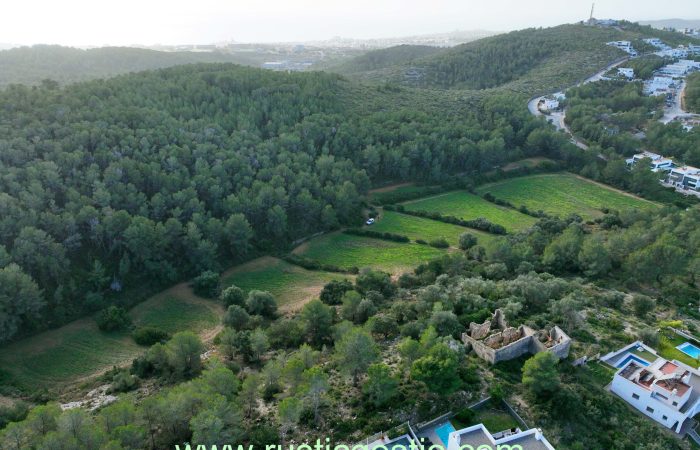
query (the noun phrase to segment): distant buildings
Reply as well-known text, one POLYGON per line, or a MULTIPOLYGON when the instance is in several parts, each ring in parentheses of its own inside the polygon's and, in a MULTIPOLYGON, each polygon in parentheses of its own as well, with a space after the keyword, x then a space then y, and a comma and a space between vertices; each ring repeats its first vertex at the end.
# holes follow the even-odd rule
POLYGON ((652 79, 644 82, 643 91, 645 95, 657 96, 660 95, 668 95, 672 90, 675 86, 674 79, 670 77, 660 76, 656 76, 652 79))
POLYGON ((626 52, 627 53, 631 56, 637 56, 638 52, 634 49, 631 42, 629 41, 611 41, 613 42, 608 42, 607 45, 610 46, 614 47, 626 52))
POLYGON ((629 80, 634 79, 635 74, 633 68, 618 68, 618 74, 623 76, 629 80))
POLYGON ((560 104, 559 100, 555 98, 543 98, 539 104, 539 109, 542 111, 553 111, 559 108, 560 104))
POLYGON ((660 50, 667 50, 671 48, 671 47, 664 43, 664 42, 657 38, 647 38, 642 41, 660 50))
POLYGON ((700 70, 700 62, 684 59, 682 59, 677 62, 672 64, 667 65, 658 70, 658 73, 662 75, 669 76, 673 78, 683 78, 690 73, 694 71, 700 70))
POLYGON ((673 160, 664 157, 658 154, 646 151, 635 155, 631 158, 626 160, 627 165, 630 167, 634 166, 637 163, 644 159, 648 159, 651 161, 650 165, 650 169, 654 172, 671 170, 675 165, 673 160))
POLYGON ((286 61, 276 61, 266 62, 260 65, 261 68, 266 69, 277 71, 303 71, 309 69, 314 63, 310 61, 296 62, 290 61, 284 60, 286 61))
POLYGON ((663 181, 666 184, 674 187, 678 190, 685 191, 700 192, 700 169, 692 166, 681 166, 677 164, 671 159, 652 152, 646 151, 633 156, 625 161, 630 168, 644 159, 650 160, 650 167, 653 172, 664 172, 666 175, 663 181))
POLYGON ((692 190, 700 192, 700 169, 691 166, 675 167, 670 171, 667 179, 668 183, 673 184, 675 187, 688 190, 692 190))

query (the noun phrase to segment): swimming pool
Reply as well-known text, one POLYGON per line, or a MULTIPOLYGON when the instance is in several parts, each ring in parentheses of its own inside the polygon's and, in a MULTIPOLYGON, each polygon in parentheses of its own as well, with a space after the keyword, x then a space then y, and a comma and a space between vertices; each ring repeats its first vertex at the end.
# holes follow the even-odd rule
POLYGON ((649 366, 650 363, 640 358, 635 355, 630 353, 619 363, 617 364, 617 368, 621 368, 631 361, 634 361, 644 366, 649 366))
POLYGON ((697 347, 689 342, 686 342, 676 347, 677 349, 693 358, 697 358, 700 357, 700 348, 697 347))
POLYGON ((450 433, 454 432, 455 430, 454 426, 449 422, 445 422, 436 428, 435 432, 442 441, 444 445, 444 449, 448 447, 448 442, 450 433))
POLYGON ((411 442, 408 437, 404 437, 406 436, 400 438, 395 441, 385 445, 385 447, 389 450, 408 450, 412 447, 410 447, 411 442))

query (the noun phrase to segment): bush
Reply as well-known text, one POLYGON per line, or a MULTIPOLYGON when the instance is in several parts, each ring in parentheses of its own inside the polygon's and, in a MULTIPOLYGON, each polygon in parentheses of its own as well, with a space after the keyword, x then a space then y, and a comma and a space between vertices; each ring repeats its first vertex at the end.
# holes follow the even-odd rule
POLYGON ((429 245, 436 248, 449 248, 449 244, 447 240, 443 238, 438 238, 440 239, 436 239, 429 242, 429 245))
POLYGON ((219 282, 219 276, 217 273, 210 271, 205 271, 193 280, 192 286, 195 294, 207 298, 216 298, 219 294, 220 285, 219 282))
POLYGON ((646 316, 650 312, 654 309, 655 303, 653 299, 645 295, 638 294, 633 296, 632 304, 634 311, 635 315, 642 318, 646 316))
POLYGON ((472 409, 466 408, 457 413, 455 417, 458 421, 466 425, 471 425, 475 419, 476 418, 476 414, 472 409))
POLYGON ((219 299, 223 302, 224 306, 228 307, 234 305, 245 306, 245 294, 243 290, 235 285, 232 285, 222 291, 219 299))
POLYGON ((156 343, 163 343, 170 339, 169 333, 154 327, 150 327, 141 327, 137 329, 132 333, 132 337, 137 344, 143 346, 150 346, 156 343))
POLYGON ((459 240, 459 248, 464 251, 468 250, 473 247, 477 244, 477 238, 473 234, 465 232, 460 235, 459 240))
POLYGON ((246 310, 253 315, 258 315, 269 318, 274 318, 277 310, 277 305, 274 296, 267 291, 251 290, 246 301, 246 310))
POLYGON ((646 329, 642 329, 639 333, 639 339, 647 345, 651 347, 656 347, 659 345, 660 339, 659 335, 657 331, 653 329, 648 328, 646 329))
POLYGON ((126 329, 131 325, 131 319, 128 315, 125 309, 117 306, 111 306, 99 312, 96 318, 97 325, 101 331, 109 332, 126 329))
POLYGON ((249 327, 250 323, 250 317, 248 313, 245 309, 238 305, 230 305, 224 315, 223 320, 224 325, 232 328, 238 331, 249 327))
POLYGON ((138 378, 132 375, 125 370, 120 370, 112 377, 112 382, 108 390, 109 393, 113 393, 128 392, 133 390, 137 388, 139 384, 138 378))
POLYGON ((342 303, 342 298, 345 292, 353 289, 353 283, 346 279, 341 280, 333 280, 326 284, 321 292, 319 297, 322 302, 328 305, 338 305, 342 303))

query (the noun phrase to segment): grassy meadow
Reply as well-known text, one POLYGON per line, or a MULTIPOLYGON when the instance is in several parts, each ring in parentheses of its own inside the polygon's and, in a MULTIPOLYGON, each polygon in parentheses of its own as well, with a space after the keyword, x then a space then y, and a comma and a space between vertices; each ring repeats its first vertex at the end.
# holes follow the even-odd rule
POLYGON ((480 197, 465 191, 455 191, 417 200, 402 203, 407 211, 420 211, 437 212, 443 215, 453 216, 467 220, 482 218, 503 226, 510 232, 518 231, 531 226, 538 220, 509 208, 499 206, 487 201, 480 197))
POLYGON ((296 248, 294 253, 317 261, 324 264, 329 264, 348 269, 354 267, 370 267, 386 271, 395 274, 401 273, 411 269, 422 263, 445 254, 446 251, 427 246, 414 243, 400 243, 345 234, 336 232, 313 239, 296 248))
POLYGON ((411 240, 422 239, 428 242, 435 239, 444 238, 454 247, 458 246, 459 237, 462 233, 467 232, 477 237, 479 245, 487 247, 501 237, 495 235, 468 228, 424 218, 384 210, 381 214, 378 220, 370 229, 374 231, 394 233, 404 235, 410 238, 411 240))
POLYGON ((281 310, 288 311, 297 309, 310 300, 317 297, 325 284, 333 280, 354 277, 349 275, 317 271, 310 271, 277 258, 265 256, 233 268, 225 272, 222 276, 222 286, 226 287, 234 284, 247 292, 254 289, 269 291, 274 295, 281 310))
POLYGON ((506 180, 481 186, 477 190, 478 194, 491 193, 497 198, 508 201, 517 207, 524 205, 531 210, 536 211, 541 210, 549 214, 564 217, 575 212, 587 220, 602 215, 601 209, 606 208, 618 210, 630 208, 653 208, 657 204, 623 192, 585 179, 572 174, 564 173, 527 176, 506 180))
MULTIPOLYGON (((129 332, 105 333, 99 330, 93 318, 84 318, 59 328, 47 331, 11 344, 0 349, 0 380, 17 385, 34 389, 43 387, 50 390, 60 388, 66 383, 82 379, 114 366, 129 362, 145 350, 134 342, 129 332)), ((131 309, 129 313, 135 326, 154 326, 171 333, 188 330, 200 333, 203 337, 218 326, 224 308, 217 302, 196 297, 185 282, 160 293, 131 309)))

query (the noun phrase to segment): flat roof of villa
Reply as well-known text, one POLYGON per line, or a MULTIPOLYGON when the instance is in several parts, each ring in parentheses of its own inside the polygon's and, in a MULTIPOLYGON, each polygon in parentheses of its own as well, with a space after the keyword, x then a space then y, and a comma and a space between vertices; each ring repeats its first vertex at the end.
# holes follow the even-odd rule
POLYGON ((682 397, 691 387, 685 383, 678 380, 658 380, 656 385, 668 391, 668 392, 672 392, 676 389, 676 395, 682 397))
POLYGON ((516 445, 520 445, 523 450, 550 450, 542 441, 537 439, 535 434, 533 432, 532 434, 528 434, 520 438, 514 439, 509 441, 505 444, 513 446, 516 445))
POLYGON ((471 445, 476 450, 480 445, 484 445, 493 446, 494 443, 490 436, 485 432, 484 428, 480 427, 470 431, 464 433, 460 435, 460 446, 463 447, 467 445, 471 445))
POLYGON ((667 361, 661 366, 660 371, 665 374, 669 374, 674 373, 678 368, 678 366, 669 361, 667 361))

